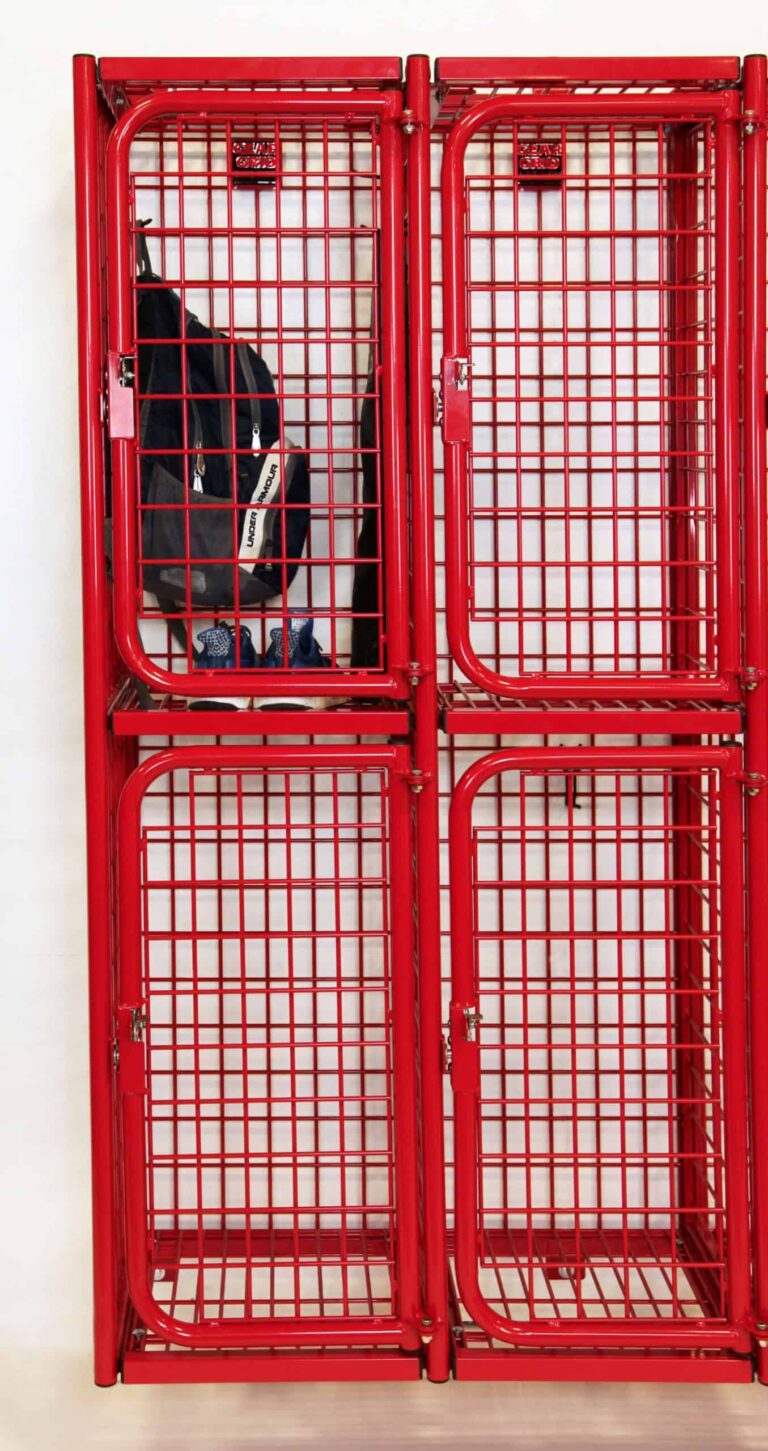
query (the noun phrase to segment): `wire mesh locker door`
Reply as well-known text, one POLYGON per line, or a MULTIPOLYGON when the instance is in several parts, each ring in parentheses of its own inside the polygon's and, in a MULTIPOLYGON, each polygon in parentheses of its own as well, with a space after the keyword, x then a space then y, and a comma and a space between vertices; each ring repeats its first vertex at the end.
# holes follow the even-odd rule
POLYGON ((121 798, 119 826, 120 959, 117 1040, 129 1295, 146 1349, 189 1348, 419 1346, 412 922, 397 904, 412 900, 408 758, 404 748, 360 749, 355 759, 346 748, 179 748, 151 757, 135 771, 121 798))
POLYGON ((402 101, 399 92, 276 92, 157 92, 130 108, 113 130, 108 161, 110 341, 108 392, 113 463, 113 561, 116 633, 123 658, 151 687, 180 694, 217 694, 216 659, 197 659, 193 634, 216 621, 231 625, 235 658, 226 664, 229 687, 250 694, 295 694, 404 696, 408 617, 405 542, 402 101), (322 659, 310 650, 301 672, 291 668, 286 641, 294 620, 310 619, 322 659), (163 422, 164 445, 154 437, 163 422))
POLYGON ((444 343, 442 397, 446 468, 447 621, 451 653, 466 676, 489 692, 537 697, 590 696, 734 697, 737 691, 738 393, 737 249, 738 151, 735 91, 714 93, 499 95, 467 107, 447 133, 442 172, 444 343))
POLYGON ((461 1302, 480 1339, 531 1347, 749 1351, 749 1263, 747 1217, 745 1016, 740 756, 734 749, 520 749, 485 756, 467 771, 456 789, 450 817, 452 970, 451 1039, 456 1141, 456 1271, 461 1302))

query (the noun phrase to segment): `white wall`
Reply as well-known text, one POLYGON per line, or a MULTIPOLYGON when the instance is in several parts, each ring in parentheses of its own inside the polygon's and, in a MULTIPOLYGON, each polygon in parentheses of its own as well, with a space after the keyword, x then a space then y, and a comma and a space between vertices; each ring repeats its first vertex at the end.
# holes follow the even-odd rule
POLYGON ((70 57, 75 50, 107 54, 402 53, 489 54, 744 53, 768 49, 768 14, 759 0, 639 0, 635 5, 609 0, 339 0, 224 0, 194 7, 185 0, 131 0, 121 5, 94 0, 30 4, 19 0, 4 13, 0 303, 2 512, 0 582, 4 597, 0 619, 3 749, 0 758, 0 930, 3 947, 0 986, 0 1345, 79 1347, 87 1345, 90 1316, 84 827, 81 726, 76 362, 70 57))

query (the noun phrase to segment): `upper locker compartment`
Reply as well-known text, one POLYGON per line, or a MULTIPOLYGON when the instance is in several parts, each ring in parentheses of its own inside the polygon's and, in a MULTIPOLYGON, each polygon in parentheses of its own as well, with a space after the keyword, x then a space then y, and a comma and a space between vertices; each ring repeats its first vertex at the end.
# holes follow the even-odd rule
POLYGON ((441 179, 443 344, 441 385, 446 499, 446 608, 449 648, 458 688, 504 699, 733 700, 738 696, 738 352, 739 66, 729 61, 447 61, 439 63, 437 135, 442 137, 441 179))
POLYGON ((119 107, 107 160, 109 332, 107 393, 111 462, 111 553, 117 641, 126 665, 154 690, 178 696, 216 696, 225 670, 228 695, 402 698, 407 692, 407 579, 406 575, 402 115, 399 62, 293 62, 215 62, 212 82, 190 62, 103 62, 102 83, 119 107), (111 72, 120 67, 141 79, 118 89, 111 72))

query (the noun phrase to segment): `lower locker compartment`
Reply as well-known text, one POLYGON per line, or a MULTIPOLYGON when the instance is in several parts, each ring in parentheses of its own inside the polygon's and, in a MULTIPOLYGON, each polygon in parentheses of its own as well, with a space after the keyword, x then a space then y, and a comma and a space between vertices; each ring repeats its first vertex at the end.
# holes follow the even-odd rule
POLYGON ((405 747, 182 747, 147 757, 122 793, 119 823, 120 939, 118 1065, 127 1272, 131 1307, 123 1367, 125 1379, 408 1378, 419 1375, 420 1321, 416 1239, 417 1206, 412 922, 393 902, 412 901, 408 756, 405 747))
POLYGON ((455 1232, 452 1239, 453 1332, 457 1374, 475 1378, 750 1379, 744 956, 740 753, 733 748, 570 748, 501 750, 474 762, 453 791, 449 826, 452 978, 451 1034, 455 1151, 455 1232))

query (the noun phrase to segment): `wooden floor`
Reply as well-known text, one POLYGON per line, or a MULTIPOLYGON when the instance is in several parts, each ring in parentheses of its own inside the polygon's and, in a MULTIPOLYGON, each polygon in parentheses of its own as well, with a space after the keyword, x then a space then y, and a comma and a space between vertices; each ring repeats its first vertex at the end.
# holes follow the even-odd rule
POLYGON ((757 1386, 693 1387, 422 1384, 343 1386, 115 1387, 109 1390, 91 1388, 88 1361, 64 1353, 47 1361, 33 1353, 0 1359, 0 1451, 79 1451, 101 1447, 114 1451, 243 1451, 247 1448, 331 1448, 335 1451, 394 1451, 403 1446, 455 1451, 502 1446, 512 1451, 558 1451, 607 1447, 623 1451, 665 1451, 665 1447, 691 1451, 765 1451, 768 1446, 768 1390, 757 1386))

